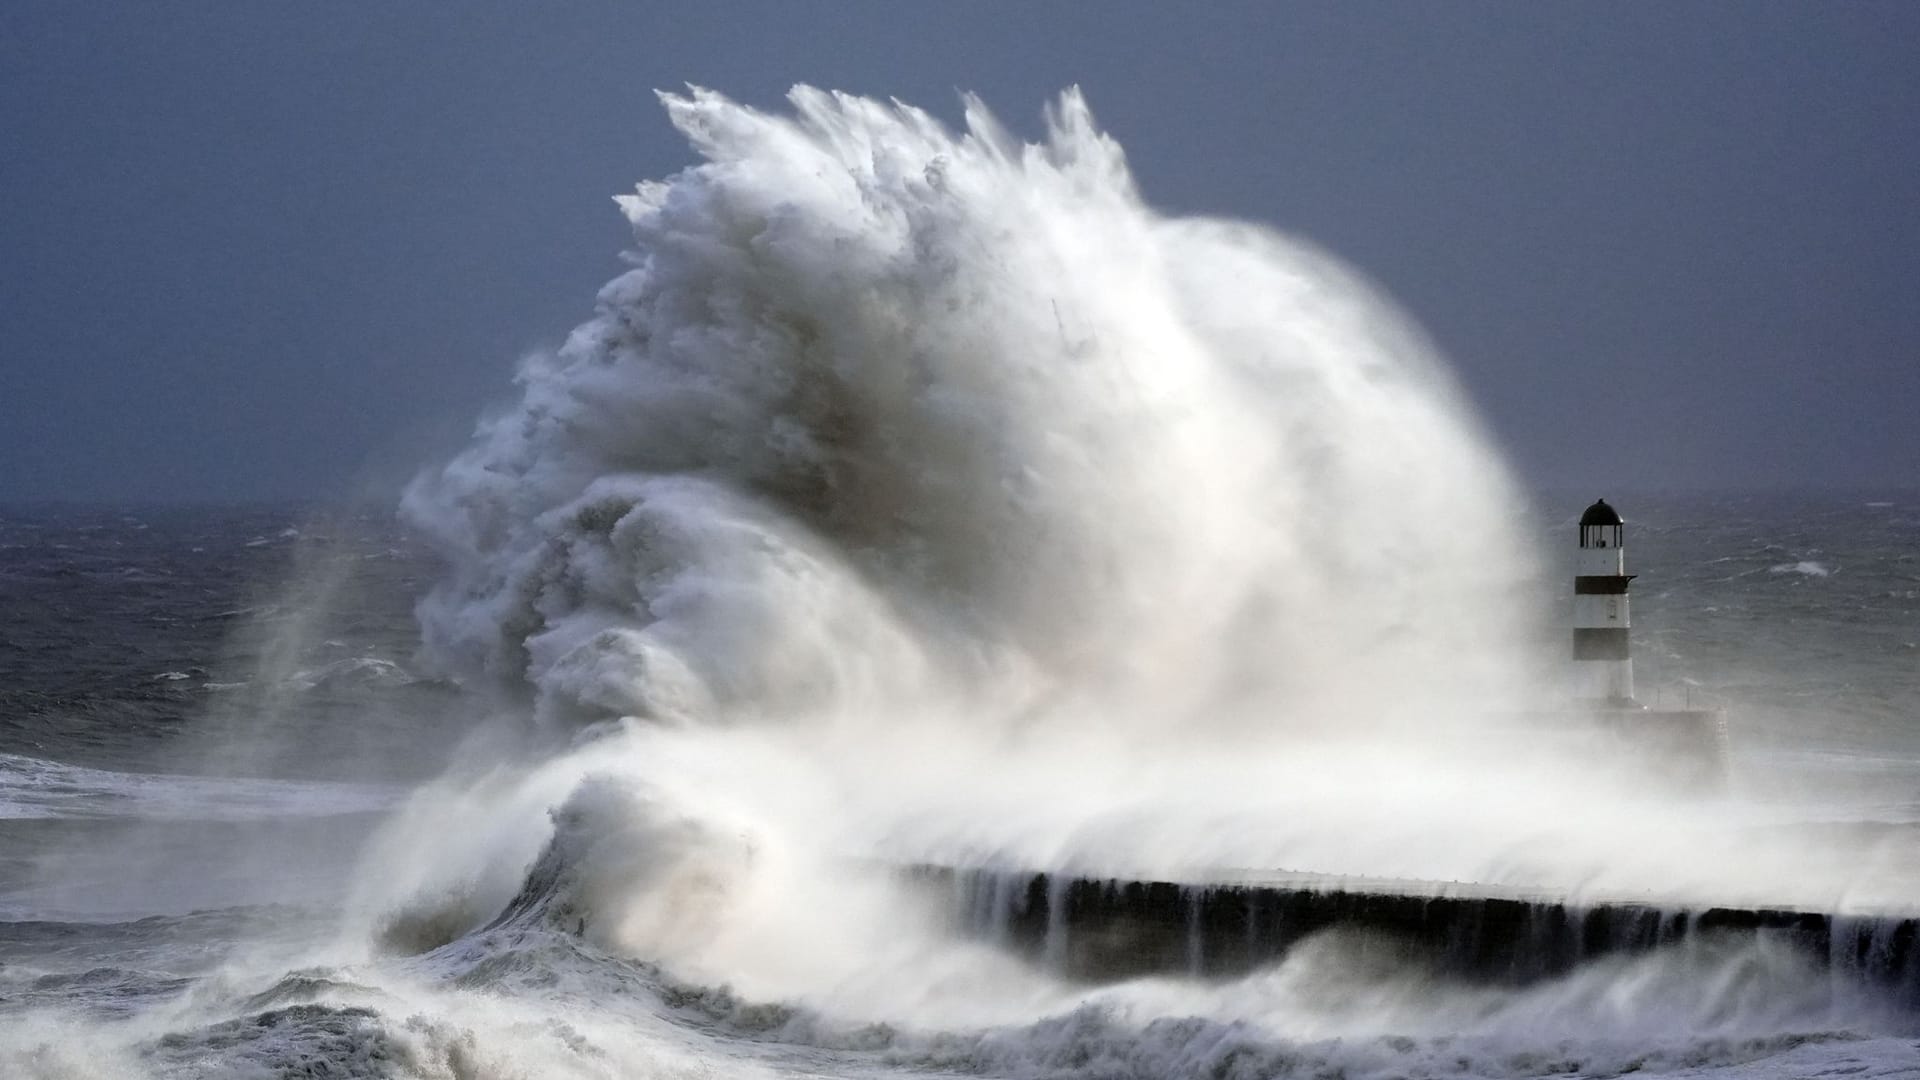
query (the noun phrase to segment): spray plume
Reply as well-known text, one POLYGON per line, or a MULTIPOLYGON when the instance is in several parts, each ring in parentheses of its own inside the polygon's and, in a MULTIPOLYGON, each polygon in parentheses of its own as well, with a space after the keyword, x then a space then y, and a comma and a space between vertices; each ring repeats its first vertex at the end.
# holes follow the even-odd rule
POLYGON ((1350 275, 1302 245, 1250 225, 1161 217, 1142 203, 1118 147, 1071 90, 1048 113, 1044 141, 1022 145, 969 97, 958 136, 920 110, 798 87, 791 117, 767 115, 703 90, 661 99, 706 162, 619 200, 636 233, 635 268, 603 289, 596 314, 558 350, 523 363, 520 403, 482 425, 472 448, 410 490, 407 515, 439 544, 454 570, 421 609, 430 653, 458 676, 532 691, 544 722, 565 725, 623 716, 701 724, 860 719, 909 726, 937 713, 982 730, 1092 719, 1117 737, 1260 728, 1327 730, 1437 714, 1515 683, 1505 650, 1516 629, 1499 602, 1531 568, 1509 528, 1515 493, 1420 338, 1350 275))

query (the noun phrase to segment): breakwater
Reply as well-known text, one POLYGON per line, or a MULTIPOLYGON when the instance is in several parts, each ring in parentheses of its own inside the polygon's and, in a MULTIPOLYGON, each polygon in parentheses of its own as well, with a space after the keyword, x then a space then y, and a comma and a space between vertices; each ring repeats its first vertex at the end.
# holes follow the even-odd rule
POLYGON ((1836 973, 1894 990, 1907 1004, 1920 1005, 1920 919, 1910 914, 1859 916, 1763 907, 1671 906, 1630 902, 1580 902, 1510 890, 1467 891, 1456 884, 1447 886, 1288 875, 1265 881, 1199 885, 1162 881, 1109 879, 995 869, 919 866, 911 873, 948 897, 954 916, 964 931, 1002 945, 1070 978, 1107 980, 1154 974, 1230 977, 1278 960, 1306 937, 1338 927, 1364 930, 1367 947, 1395 961, 1427 965, 1446 975, 1503 983, 1522 983, 1562 974, 1590 958, 1676 945, 1709 935, 1754 935, 1779 948, 1799 950, 1836 973))

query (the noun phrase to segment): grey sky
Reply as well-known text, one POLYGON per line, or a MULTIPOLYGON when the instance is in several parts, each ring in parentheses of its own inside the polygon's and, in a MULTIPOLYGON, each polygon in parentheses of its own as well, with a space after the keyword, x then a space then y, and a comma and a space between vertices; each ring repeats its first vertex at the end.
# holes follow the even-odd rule
POLYGON ((0 21, 0 498, 228 499, 337 494, 370 476, 388 479, 502 393, 517 355, 558 338, 585 315, 628 237, 608 196, 692 162, 650 92, 692 81, 768 107, 794 82, 902 98, 954 118, 957 89, 975 89, 1017 130, 1032 132, 1043 100, 1077 82, 1128 153, 1148 199, 1171 210, 1254 218, 1315 240, 1367 272, 1431 331, 1527 479, 1548 485, 1920 486, 1920 4, 1760 5, 592 4, 12 2, 0 21))

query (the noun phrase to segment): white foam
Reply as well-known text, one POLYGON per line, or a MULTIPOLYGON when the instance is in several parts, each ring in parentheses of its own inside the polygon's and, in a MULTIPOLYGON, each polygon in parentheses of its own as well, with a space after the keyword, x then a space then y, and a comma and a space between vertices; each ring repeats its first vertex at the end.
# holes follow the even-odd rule
POLYGON ((311 817, 374 811, 395 805, 402 792, 383 785, 133 773, 90 768, 19 755, 0 753, 0 819, 94 819, 243 821, 280 817, 311 817))
POLYGON ((399 664, 379 657, 362 656, 345 658, 322 665, 316 668, 298 671, 287 680, 290 684, 301 689, 312 689, 344 685, 383 687, 389 688, 411 684, 418 681, 399 664))
POLYGON ((1833 569, 1825 564, 1808 560, 1778 564, 1770 567, 1770 572, 1776 574, 1785 574, 1789 573, 1818 578, 1828 577, 1833 573, 1833 569))

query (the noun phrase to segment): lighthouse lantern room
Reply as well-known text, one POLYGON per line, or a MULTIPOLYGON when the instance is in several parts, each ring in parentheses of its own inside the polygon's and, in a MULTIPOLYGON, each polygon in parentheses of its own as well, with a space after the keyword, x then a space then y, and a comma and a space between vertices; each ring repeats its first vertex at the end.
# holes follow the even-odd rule
POLYGON ((1595 706, 1619 708, 1636 707, 1628 636, 1630 624, 1628 588, 1633 576, 1624 571, 1624 523, 1619 513, 1602 498, 1586 509, 1579 520, 1573 629, 1574 693, 1577 699, 1595 706))

